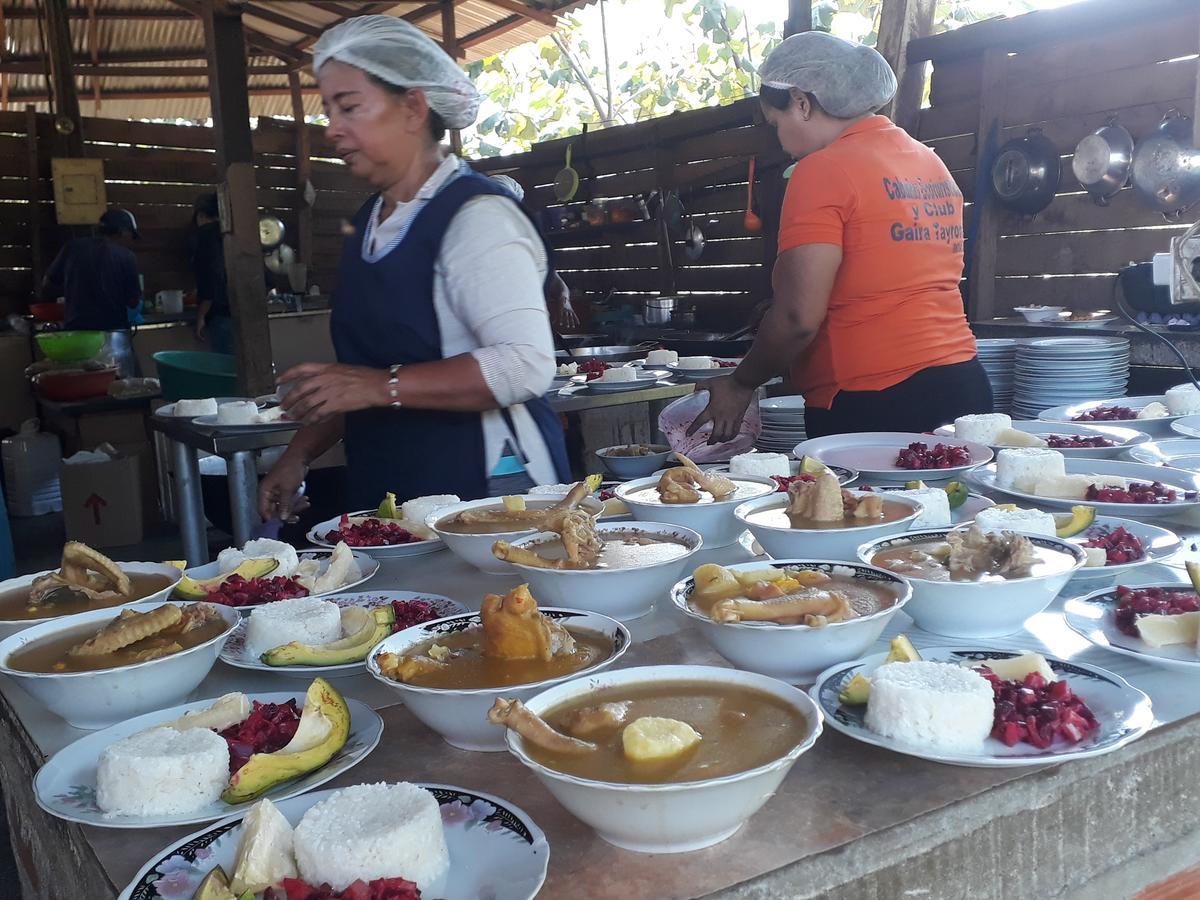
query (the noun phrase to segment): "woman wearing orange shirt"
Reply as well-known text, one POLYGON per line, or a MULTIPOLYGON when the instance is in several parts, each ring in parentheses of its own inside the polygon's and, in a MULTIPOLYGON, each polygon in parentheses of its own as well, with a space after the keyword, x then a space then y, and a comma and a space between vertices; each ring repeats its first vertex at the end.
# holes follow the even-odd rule
POLYGON ((733 438, 757 387, 785 371, 806 399, 805 424, 809 437, 859 431, 924 432, 964 414, 992 411, 991 390, 965 316, 958 284, 963 272, 963 198, 948 170, 933 151, 875 112, 894 95, 897 80, 877 51, 818 31, 789 36, 762 64, 760 100, 766 121, 775 129, 784 150, 798 160, 787 187, 781 217, 777 260, 773 272, 774 300, 745 359, 730 376, 709 381, 710 402, 691 430, 713 421, 712 444, 733 438))

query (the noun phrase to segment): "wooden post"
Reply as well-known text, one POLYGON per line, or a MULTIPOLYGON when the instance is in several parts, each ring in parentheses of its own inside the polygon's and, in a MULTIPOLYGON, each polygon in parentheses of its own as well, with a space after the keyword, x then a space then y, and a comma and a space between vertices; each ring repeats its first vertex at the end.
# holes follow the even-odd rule
POLYGON ((40 186, 41 171, 38 142, 38 127, 36 111, 34 105, 25 105, 25 121, 29 179, 28 222, 33 288, 35 295, 39 293, 45 269, 41 241, 41 209, 40 186))
POLYGON ((258 235, 258 216, 246 67, 246 45, 240 12, 214 3, 204 5, 203 24, 210 71, 209 83, 215 139, 225 263, 230 305, 235 327, 235 352, 241 393, 248 397, 270 392, 274 385, 263 260, 258 235))
POLYGON ((908 64, 907 59, 907 47, 911 39, 925 37, 932 33, 936 0, 883 0, 876 48, 885 58, 896 74, 898 85, 896 97, 880 111, 911 134, 915 133, 926 81, 926 62, 908 64))
POLYGON ((306 198, 308 186, 311 182, 312 169, 311 158, 311 142, 306 121, 299 72, 293 69, 287 74, 291 93, 293 124, 295 131, 296 182, 299 194, 298 219, 298 247, 299 259, 312 273, 313 229, 313 210, 306 198))
POLYGON ((55 126, 62 139, 65 155, 71 157, 83 157, 83 145, 82 122, 72 63, 72 45, 69 27, 69 12, 67 0, 45 0, 47 50, 50 63, 51 90, 55 106, 55 126))
POLYGON ((785 37, 801 32, 812 30, 812 0, 788 0, 788 16, 785 26, 785 37))
POLYGON ((1004 84, 1007 67, 1007 53, 1004 49, 992 48, 984 52, 981 70, 979 115, 976 136, 976 158, 978 191, 971 215, 977 217, 970 254, 968 285, 968 318, 972 321, 985 321, 994 318, 996 264, 1002 212, 991 195, 990 174, 983 170, 990 165, 999 141, 1004 103, 1004 84))
MULTIPOLYGON (((464 55, 458 44, 455 10, 455 0, 441 0, 442 45, 446 52, 454 59, 460 59, 464 55)), ((453 153, 461 157, 463 153, 463 145, 461 131, 457 129, 452 129, 449 134, 451 148, 453 153)))

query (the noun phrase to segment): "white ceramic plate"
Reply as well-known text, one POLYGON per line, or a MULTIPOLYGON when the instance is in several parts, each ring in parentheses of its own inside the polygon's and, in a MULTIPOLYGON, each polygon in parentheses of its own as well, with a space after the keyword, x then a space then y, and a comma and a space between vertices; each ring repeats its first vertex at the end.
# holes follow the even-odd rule
POLYGON ((1090 422, 1086 421, 1075 422, 1075 416, 1098 407, 1123 407, 1139 411, 1152 402, 1165 403, 1165 397, 1161 395, 1149 396, 1121 397, 1097 401, 1089 401, 1057 406, 1042 411, 1037 415, 1040 420, 1054 422, 1074 422, 1081 425, 1098 426, 1111 425, 1134 428, 1152 435, 1167 434, 1174 426, 1174 421, 1186 417, 1170 416, 1147 419, 1115 420, 1090 422))
MULTIPOLYGON (((176 403, 172 402, 158 408, 154 411, 154 415, 167 418, 175 418, 174 414, 175 404, 176 403)), ((229 402, 236 402, 243 401, 250 398, 234 397, 218 397, 214 398, 218 405, 229 402)), ((262 398, 254 398, 260 409, 265 405, 262 398)), ((178 417, 190 421, 197 417, 178 417)))
POLYGON ((1161 441, 1151 441, 1129 449, 1126 454, 1132 460, 1150 465, 1163 465, 1195 471, 1200 468, 1200 439, 1170 439, 1161 441))
POLYGON ((931 450, 940 440, 935 436, 913 433, 885 432, 834 435, 805 441, 793 449, 796 457, 811 456, 827 464, 838 465, 858 470, 864 479, 944 481, 955 477, 976 466, 990 462, 994 456, 992 450, 984 445, 966 441, 955 441, 955 445, 966 446, 971 460, 969 464, 945 469, 913 470, 896 467, 895 461, 899 452, 915 442, 925 443, 931 450))
POLYGON ((1065 465, 1066 474, 1111 475, 1144 482, 1158 481, 1180 493, 1180 499, 1173 503, 1157 504, 1111 503, 1045 497, 998 486, 996 479, 996 465, 992 464, 973 470, 966 478, 979 488, 1008 495, 1034 504, 1067 509, 1075 505, 1085 504, 1094 507, 1098 514, 1116 516, 1160 517, 1169 516, 1200 507, 1200 499, 1182 500, 1182 493, 1200 491, 1200 475, 1173 468, 1110 460, 1080 459, 1066 459, 1065 465))
MULTIPOLYGON (((239 804, 229 804, 219 800, 209 806, 191 813, 168 816, 106 818, 96 804, 96 773, 99 754, 107 745, 161 723, 173 720, 190 711, 209 708, 218 698, 211 698, 145 714, 86 735, 52 756, 35 775, 34 788, 37 802, 45 811, 64 820, 103 827, 137 829, 176 826, 213 821, 242 813, 261 798, 239 804)), ((343 748, 322 768, 301 778, 277 785, 261 796, 276 802, 299 795, 331 780, 363 760, 378 745, 383 729, 383 722, 379 715, 360 701, 347 697, 346 701, 351 713, 350 733, 343 748)), ((251 699, 266 703, 283 703, 295 698, 298 707, 303 708, 305 692, 289 692, 250 694, 251 699)))
POLYGON ((1135 569, 1150 563, 1164 561, 1179 551, 1183 543, 1178 535, 1167 529, 1134 520, 1108 516, 1097 516, 1092 527, 1082 534, 1065 539, 1082 547, 1098 527, 1116 528, 1121 526, 1135 536, 1142 544, 1146 554, 1142 559, 1128 563, 1091 568, 1085 567, 1078 570, 1072 578, 1077 581, 1120 577, 1135 569))
POLYGON ((732 374, 736 365, 741 362, 740 358, 711 357, 716 361, 736 364, 734 366, 716 367, 705 369, 697 369, 681 368, 677 365, 669 365, 665 367, 670 374, 687 381, 703 381, 718 376, 732 374))
POLYGON ((636 377, 634 381, 628 382, 603 382, 598 379, 588 380, 585 375, 576 375, 570 379, 571 383, 586 388, 588 392, 597 394, 620 393, 635 390, 641 390, 653 385, 663 378, 668 377, 669 373, 665 370, 656 368, 652 369, 639 369, 635 370, 636 377))
POLYGON ((194 417, 191 422, 196 426, 225 431, 248 432, 271 432, 295 430, 301 427, 302 423, 295 421, 284 421, 264 423, 238 424, 219 423, 216 415, 194 417))
MULTIPOLYGON (((362 577, 332 590, 309 595, 315 597, 323 597, 347 592, 367 582, 378 572, 380 565, 377 560, 359 551, 351 551, 362 573, 362 577)), ((332 550, 317 549, 298 551, 298 557, 301 561, 312 559, 319 560, 321 575, 327 571, 332 550)), ((188 577, 198 580, 215 577, 221 574, 218 567, 216 561, 186 570, 188 577)), ((236 608, 249 610, 264 604, 251 604, 236 608)), ((176 596, 175 599, 191 599, 176 596)))
MULTIPOLYGON (((245 653, 245 636, 247 621, 243 620, 228 637, 219 657, 225 664, 244 669, 305 677, 335 677, 352 675, 365 672, 365 659, 350 663, 335 665, 314 665, 271 666, 245 653)), ((408 601, 419 600, 431 603, 434 607, 434 619, 465 613, 467 608, 456 601, 442 595, 404 591, 387 591, 378 593, 341 594, 324 597, 342 608, 354 606, 370 609, 390 604, 395 600, 408 601)))
POLYGON ((1171 427, 1174 432, 1183 436, 1193 438, 1200 438, 1200 415, 1189 415, 1176 418, 1171 424, 1171 427))
MULTIPOLYGON (((443 885, 437 885, 427 896, 450 900, 529 900, 538 893, 546 877, 550 847, 543 832, 524 811, 493 795, 445 785, 420 784, 434 795, 439 804, 450 858, 450 871, 443 885)), ((233 871, 237 846, 241 835, 240 818, 215 825, 171 844, 147 863, 120 896, 120 900, 180 900, 191 897, 205 875, 219 864, 228 874, 233 871)), ((333 793, 327 789, 278 803, 279 810, 294 828, 308 809, 333 793)))
MULTIPOLYGON (((826 465, 837 477, 840 485, 847 486, 853 483, 859 478, 859 474, 856 470, 837 465, 826 465)), ((730 463, 718 463, 716 464, 705 464, 700 467, 706 470, 724 473, 729 473, 730 463)), ((797 459, 790 459, 789 464, 790 474, 794 476, 800 474, 801 461, 797 459)))
MULTIPOLYGON (((1168 668, 1200 674, 1200 655, 1194 647, 1184 644, 1152 648, 1139 638, 1124 634, 1116 625, 1115 614, 1117 606, 1116 585, 1081 597, 1072 598, 1064 604, 1064 618, 1071 628, 1096 646, 1168 668)), ((1158 587, 1194 594, 1192 586, 1185 583, 1157 583, 1152 585, 1144 584, 1133 586, 1139 589, 1158 587)))
MULTIPOLYGON (((1052 435, 1082 435, 1092 437, 1104 437, 1114 441, 1114 446, 1097 448, 1055 448, 1066 457, 1101 458, 1113 458, 1128 450, 1133 455, 1131 448, 1150 442, 1150 436, 1131 427, 1091 426, 1075 423, 1064 423, 1053 425, 1037 420, 1013 421, 1012 429, 1035 435, 1045 439, 1052 435)), ((953 439, 955 435, 955 425, 948 425, 936 428, 934 434, 953 439)), ((993 450, 1005 449, 1014 445, 991 445, 993 450)))
MULTIPOLYGON (((977 753, 951 753, 904 743, 879 735, 867 728, 864 721, 866 706, 842 706, 837 695, 853 677, 861 672, 867 676, 884 663, 887 653, 879 653, 858 661, 840 664, 824 671, 809 692, 821 708, 829 726, 856 740, 896 752, 946 764, 974 767, 1013 767, 1056 763, 1102 755, 1130 743, 1149 730, 1154 721, 1150 698, 1117 675, 1100 668, 1047 657, 1047 662, 1059 678, 1066 678, 1072 689, 1096 716, 1100 726, 1074 746, 1059 740, 1044 751, 1024 742, 1008 748, 1003 742, 989 737, 977 753)), ((924 660, 957 664, 966 660, 1018 656, 1019 652, 987 649, 965 644, 953 647, 923 648, 920 652, 924 660)))
MULTIPOLYGON (((441 551, 445 546, 441 538, 436 538, 404 544, 353 548, 356 553, 362 553, 377 558, 390 558, 418 556, 441 551)), ((306 538, 312 543, 322 547, 332 548, 336 545, 324 538, 327 533, 339 527, 341 516, 317 524, 307 533, 306 538)), ((349 517, 375 517, 377 510, 372 509, 348 513, 349 517)))

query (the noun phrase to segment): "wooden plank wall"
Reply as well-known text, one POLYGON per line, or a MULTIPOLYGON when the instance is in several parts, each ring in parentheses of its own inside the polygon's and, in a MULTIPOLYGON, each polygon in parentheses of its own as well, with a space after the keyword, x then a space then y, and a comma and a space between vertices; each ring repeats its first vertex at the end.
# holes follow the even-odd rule
MULTIPOLYGON (((187 237, 195 196, 214 189, 215 171, 212 129, 103 119, 84 119, 85 154, 104 160, 108 203, 132 210, 143 233, 136 250, 148 297, 165 288, 193 288, 187 237)), ((0 314, 23 311, 34 290, 32 221, 40 220, 39 243, 43 269, 70 235, 68 230, 55 225, 49 164, 59 144, 48 115, 36 116, 36 156, 30 156, 26 113, 0 113, 0 314), (37 197, 36 215, 31 215, 31 197, 37 197), (36 166, 37 180, 31 179, 31 166, 36 166)), ((342 240, 342 224, 368 196, 365 186, 347 173, 340 162, 315 159, 311 176, 318 195, 313 215, 314 245, 310 282, 331 291, 342 240)), ((260 119, 254 138, 257 166, 258 201, 261 208, 278 214, 289 228, 288 242, 296 246, 297 210, 301 202, 296 179, 292 121, 260 119)), ((321 130, 309 125, 314 155, 329 156, 321 130)))
MULTIPOLYGON (((1135 4, 1095 1, 1035 15, 1045 24, 1025 31, 1029 45, 1021 48, 1003 40, 1021 27, 1021 19, 987 24, 999 38, 991 44, 1003 57, 986 90, 989 107, 999 107, 1000 142, 1024 135, 1030 126, 1040 127, 1062 154, 1063 174, 1059 193, 1049 207, 1031 219, 995 206, 998 237, 994 248, 980 248, 994 254, 995 280, 976 287, 980 296, 968 298, 973 319, 1009 315, 1013 307, 1024 304, 1060 305, 1083 310, 1111 307, 1112 274, 1131 261, 1148 261, 1153 253, 1167 250, 1169 239, 1196 217, 1194 212, 1175 226, 1140 201, 1130 187, 1123 190, 1106 207, 1095 204, 1076 181, 1069 164, 1076 143, 1115 114, 1137 141, 1151 134, 1169 108, 1191 115, 1196 106, 1200 17, 1197 4, 1151 0, 1143 16, 1135 4), (1104 27, 1084 32, 1068 30, 1066 15, 1086 19, 1089 5, 1097 15, 1114 15, 1104 27)), ((976 163, 980 145, 981 81, 984 77, 983 46, 964 37, 969 28, 916 42, 909 49, 933 60, 930 106, 921 113, 917 134, 943 158, 969 201, 976 200, 976 163)), ((966 219, 969 227, 975 206, 967 206, 966 219)))
MULTIPOLYGON (((783 187, 781 174, 785 161, 772 133, 757 121, 757 100, 749 99, 725 106, 679 113, 649 122, 613 128, 583 137, 542 143, 523 154, 471 161, 479 171, 509 174, 526 188, 526 205, 535 212, 559 208, 553 192, 553 178, 563 166, 567 146, 574 144, 573 166, 581 176, 581 188, 572 206, 581 207, 591 200, 635 197, 662 188, 678 188, 685 207, 705 234, 706 246, 699 261, 687 260, 680 242, 672 244, 675 293, 697 303, 697 328, 719 330, 743 325, 747 310, 770 293, 770 263, 774 257, 776 220, 783 187), (756 204, 767 225, 759 235, 748 234, 743 226, 749 159, 757 155, 756 204)), ((634 225, 563 232, 550 236, 559 270, 571 289, 593 302, 612 294, 615 301, 635 304, 645 297, 669 293, 670 284, 656 222, 644 221, 634 225)))

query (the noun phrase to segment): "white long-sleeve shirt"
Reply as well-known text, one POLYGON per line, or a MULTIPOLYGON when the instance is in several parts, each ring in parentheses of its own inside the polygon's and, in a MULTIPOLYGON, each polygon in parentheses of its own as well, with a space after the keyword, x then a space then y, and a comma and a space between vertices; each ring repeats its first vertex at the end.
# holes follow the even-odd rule
MULTIPOLYGON (((449 224, 434 266, 434 305, 445 359, 468 352, 478 361, 486 384, 500 407, 508 409, 516 433, 512 436, 499 409, 482 413, 487 473, 494 471, 510 438, 528 455, 527 472, 536 483, 558 482, 547 447, 530 413, 522 404, 547 392, 555 372, 554 343, 543 293, 548 264, 542 240, 531 222, 510 198, 486 194, 467 201, 449 224)), ((375 206, 361 252, 367 262, 382 258, 402 239, 416 214, 446 183, 466 168, 457 157, 448 156, 410 202, 400 204, 381 222, 382 199, 375 206)))

